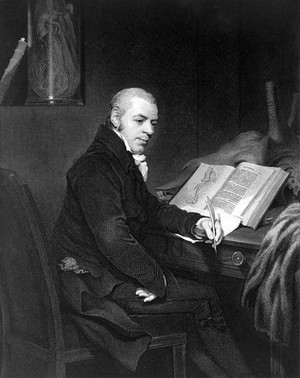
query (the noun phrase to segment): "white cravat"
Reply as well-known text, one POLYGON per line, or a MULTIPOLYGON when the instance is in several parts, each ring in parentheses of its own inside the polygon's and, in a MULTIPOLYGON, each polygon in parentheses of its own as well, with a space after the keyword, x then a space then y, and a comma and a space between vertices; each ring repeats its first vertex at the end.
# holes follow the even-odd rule
POLYGON ((145 182, 146 182, 148 174, 148 166, 146 160, 146 156, 143 154, 132 154, 131 148, 130 147, 127 141, 121 133, 115 129, 112 130, 122 139, 125 144, 126 148, 126 150, 130 152, 131 153, 135 163, 138 167, 142 175, 145 182))
POLYGON ((132 154, 134 160, 136 165, 137 165, 142 175, 145 182, 146 182, 148 174, 148 166, 146 160, 146 156, 143 154, 137 155, 139 154, 132 154))

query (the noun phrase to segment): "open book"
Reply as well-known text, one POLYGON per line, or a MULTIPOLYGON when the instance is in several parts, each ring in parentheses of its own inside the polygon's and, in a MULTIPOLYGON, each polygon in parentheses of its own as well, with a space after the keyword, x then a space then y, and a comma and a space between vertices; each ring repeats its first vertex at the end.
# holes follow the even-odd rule
POLYGON ((246 162, 242 162, 236 167, 224 165, 211 165, 202 163, 192 176, 188 180, 173 198, 170 203, 188 211, 197 212, 205 216, 209 216, 208 210, 206 206, 206 198, 209 197, 216 212, 220 217, 226 235, 226 224, 233 223, 230 232, 240 224, 251 227, 255 229, 258 225, 286 180, 289 174, 280 168, 263 166, 246 162))

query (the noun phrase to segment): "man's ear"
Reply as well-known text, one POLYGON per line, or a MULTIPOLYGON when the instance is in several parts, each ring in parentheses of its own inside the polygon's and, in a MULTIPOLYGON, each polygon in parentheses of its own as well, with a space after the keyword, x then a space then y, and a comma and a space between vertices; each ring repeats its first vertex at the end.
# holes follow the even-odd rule
POLYGON ((120 125, 120 120, 119 109, 117 108, 113 108, 111 112, 111 121, 113 125, 116 129, 118 129, 120 125))

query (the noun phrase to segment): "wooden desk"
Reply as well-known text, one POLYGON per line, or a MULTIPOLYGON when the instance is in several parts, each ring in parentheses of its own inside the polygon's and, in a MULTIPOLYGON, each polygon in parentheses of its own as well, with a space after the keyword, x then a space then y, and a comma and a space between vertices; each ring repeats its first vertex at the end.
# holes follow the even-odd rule
MULTIPOLYGON (((203 272, 216 274, 227 277, 231 277, 245 280, 256 254, 259 250, 263 239, 269 229, 269 225, 256 230, 246 227, 241 227, 225 237, 222 242, 217 248, 217 255, 211 245, 201 242, 193 244, 173 234, 150 229, 145 233, 144 244, 154 257, 155 256, 162 265, 195 273, 203 272)), ((285 374, 282 362, 285 359, 282 348, 272 343, 270 346, 270 376, 273 378, 283 378, 285 374)), ((243 280, 239 286, 243 287, 243 280)))
POLYGON ((242 279, 245 279, 256 254, 260 248, 263 239, 269 227, 265 226, 256 230, 246 227, 241 227, 225 237, 222 242, 218 247, 218 253, 216 254, 211 245, 201 242, 193 244, 173 234, 163 232, 154 230, 147 230, 144 241, 147 248, 154 255, 158 258, 162 265, 175 267, 191 271, 209 272, 242 279))

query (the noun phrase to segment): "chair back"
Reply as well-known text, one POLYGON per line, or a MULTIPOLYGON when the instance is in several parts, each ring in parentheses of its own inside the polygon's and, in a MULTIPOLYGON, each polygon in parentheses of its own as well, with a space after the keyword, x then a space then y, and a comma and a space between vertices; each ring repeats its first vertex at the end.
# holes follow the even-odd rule
POLYGON ((30 345, 35 345, 47 354, 48 358, 52 361, 63 359, 63 341, 59 302, 57 292, 57 280, 54 267, 54 258, 36 207, 29 189, 23 185, 15 172, 0 168, 0 280, 1 302, 3 317, 3 332, 7 342, 11 343, 16 339, 18 344, 24 341, 30 345))

